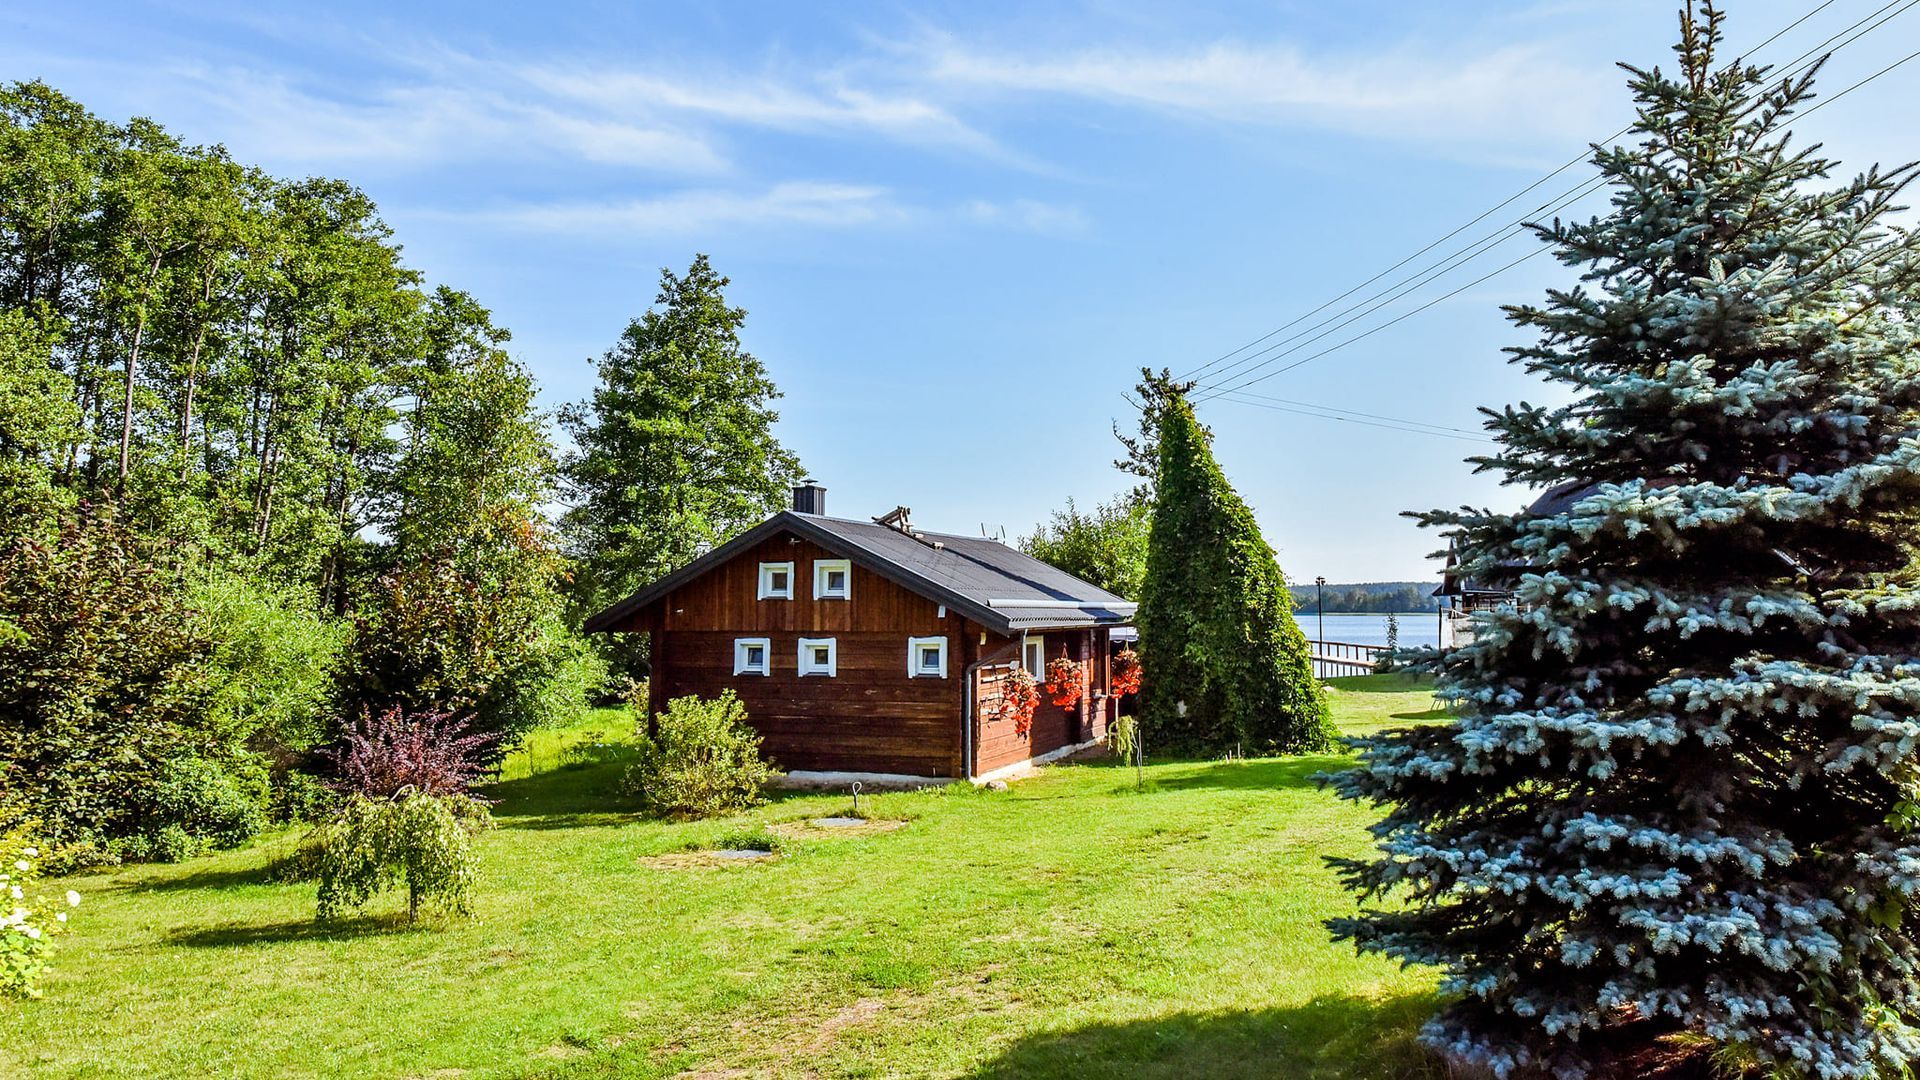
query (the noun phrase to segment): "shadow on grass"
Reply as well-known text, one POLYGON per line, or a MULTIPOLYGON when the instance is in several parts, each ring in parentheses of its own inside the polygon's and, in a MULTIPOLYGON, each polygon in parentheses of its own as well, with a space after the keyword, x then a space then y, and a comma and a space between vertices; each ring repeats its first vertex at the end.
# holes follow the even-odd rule
POLYGON ((621 824, 637 819, 631 801, 620 792, 624 764, 604 763, 552 770, 523 778, 495 783, 479 789, 478 793, 493 801, 492 816, 503 829, 550 829, 621 824))
POLYGON ((204 869, 162 878, 129 882, 127 888, 129 892, 140 893, 208 889, 221 889, 265 885, 279 885, 288 883, 288 879, 276 856, 264 864, 234 869, 204 869))
POLYGON ((1324 680, 1326 685, 1341 692, 1355 694, 1389 693, 1397 694, 1429 690, 1434 686, 1432 677, 1407 673, 1338 677, 1324 680))
POLYGON ((1217 762, 1200 772, 1183 776, 1149 778, 1148 790, 1169 791, 1203 789, 1278 789, 1315 787, 1313 777, 1323 772, 1336 771, 1350 766, 1350 759, 1336 755, 1313 755, 1297 757, 1217 762))
MULTIPOLYGON (((167 938, 170 944, 201 948, 230 948, 282 942, 342 940, 405 933, 414 929, 399 915, 367 916, 323 922, 307 920, 257 925, 227 925, 175 931, 167 938)), ((421 928, 431 925, 423 922, 421 928)))
POLYGON ((1099 1076, 1142 1078, 1226 1078, 1283 1077, 1289 1080, 1447 1080, 1447 1066, 1415 1041, 1416 1031, 1437 1005, 1433 996, 1416 994, 1380 1001, 1325 995, 1299 1007, 1248 1012, 1192 1013, 1034 1034, 1015 1042, 971 1075, 974 1080, 1037 1080, 1099 1076))

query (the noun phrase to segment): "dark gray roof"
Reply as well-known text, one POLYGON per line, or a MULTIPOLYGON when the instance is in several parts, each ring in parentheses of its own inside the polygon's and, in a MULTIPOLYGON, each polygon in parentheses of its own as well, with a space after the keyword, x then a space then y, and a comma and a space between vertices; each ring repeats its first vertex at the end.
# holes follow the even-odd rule
POLYGON ((682 584, 780 531, 792 532, 936 602, 950 606, 985 627, 1006 634, 1035 629, 1107 626, 1131 623, 1135 604, 1003 543, 988 539, 915 530, 914 536, 874 523, 784 511, 586 621, 586 631, 602 631, 682 584))

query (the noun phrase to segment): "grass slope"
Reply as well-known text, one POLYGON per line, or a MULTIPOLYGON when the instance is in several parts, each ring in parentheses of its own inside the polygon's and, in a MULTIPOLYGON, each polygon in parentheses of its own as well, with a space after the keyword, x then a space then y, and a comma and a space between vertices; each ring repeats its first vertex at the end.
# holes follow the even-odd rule
MULTIPOLYGON (((1369 814, 1315 789, 1309 778, 1342 757, 1151 764, 1140 792, 1129 769, 1107 764, 1058 766, 1003 793, 954 789, 862 799, 870 815, 909 822, 897 830, 846 836, 811 828, 806 819, 848 809, 846 796, 794 796, 730 821, 673 825, 633 819, 612 796, 618 761, 561 767, 567 736, 553 735, 508 764, 492 794, 501 828, 485 836, 477 920, 404 930, 397 895, 344 926, 313 924, 314 887, 267 883, 262 870, 295 836, 177 866, 139 866, 70 883, 87 895, 40 1002, 0 1007, 0 1075, 42 1077, 198 1076, 619 1077, 750 1075, 1009 1077, 1438 1077, 1410 1040, 1432 1002, 1430 973, 1402 971, 1329 942, 1320 920, 1353 907, 1320 858, 1363 851, 1369 814), (781 837, 776 862, 722 866, 662 856, 771 828, 781 837)), ((1335 711, 1350 733, 1429 714, 1429 694, 1404 678, 1336 680, 1335 711)), ((618 721, 604 715, 569 737, 591 741, 618 721)))

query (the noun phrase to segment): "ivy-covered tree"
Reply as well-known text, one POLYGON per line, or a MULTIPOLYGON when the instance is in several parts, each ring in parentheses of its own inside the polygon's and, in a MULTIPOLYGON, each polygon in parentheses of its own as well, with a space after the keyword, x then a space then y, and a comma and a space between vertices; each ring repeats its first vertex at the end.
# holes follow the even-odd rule
POLYGON ((1141 712, 1149 740, 1196 750, 1238 745, 1250 753, 1291 753, 1327 749, 1335 739, 1322 689, 1313 673, 1307 639, 1291 616, 1292 601, 1272 548, 1265 542, 1250 509, 1234 491, 1212 455, 1209 437, 1182 394, 1174 393, 1160 406, 1155 441, 1158 462, 1146 567, 1137 616, 1143 674, 1141 712))
MULTIPOLYGON (((563 523, 576 564, 576 606, 589 612, 621 598, 782 508, 800 471, 798 459, 778 441, 772 428, 779 416, 770 404, 781 396, 761 361, 745 350, 738 335, 747 312, 728 304, 723 291, 728 284, 702 253, 682 276, 663 269, 655 307, 630 323, 619 342, 596 363, 600 382, 587 402, 563 410, 562 421, 578 448, 565 464, 565 478, 573 500, 563 523)), ((618 658, 630 669, 638 660, 630 654, 618 658)))
POLYGON ((1811 97, 1811 75, 1772 81, 1763 68, 1715 62, 1722 16, 1700 3, 1684 14, 1677 72, 1627 68, 1638 111, 1631 145, 1596 149, 1591 160, 1611 186, 1612 209, 1598 218, 1537 228, 1584 282, 1507 313, 1539 340, 1511 351, 1531 371, 1572 390, 1571 404, 1488 413, 1504 447, 1480 464, 1516 482, 1557 487, 1525 513, 1435 512, 1420 516, 1452 537, 1464 575, 1514 586, 1512 602, 1478 618, 1473 643, 1426 659, 1457 719, 1362 740, 1363 765, 1333 780, 1342 796, 1385 803, 1377 858, 1340 863, 1363 896, 1398 895, 1393 907, 1331 924, 1361 949, 1443 968, 1451 1000, 1423 1032, 1432 1045, 1502 1076, 1623 1074, 1621 1059, 1672 1033, 1702 1039, 1727 1061, 1781 1077, 1904 1077, 1920 1053, 1920 947, 1913 908, 1920 891, 1920 543, 1912 512, 1920 492, 1920 240, 1888 219, 1912 167, 1826 182, 1833 163, 1792 143, 1784 125, 1811 97))
POLYGON ((1122 432, 1117 421, 1112 424, 1112 431, 1122 448, 1122 455, 1113 462, 1115 468, 1139 478, 1130 495, 1137 501, 1148 504, 1152 501, 1154 483, 1158 470, 1157 439, 1162 413, 1167 404, 1177 398, 1184 398, 1194 387, 1196 383, 1176 379, 1168 368, 1157 372, 1143 366, 1140 379, 1135 386, 1133 404, 1138 408, 1137 433, 1130 435, 1122 432))

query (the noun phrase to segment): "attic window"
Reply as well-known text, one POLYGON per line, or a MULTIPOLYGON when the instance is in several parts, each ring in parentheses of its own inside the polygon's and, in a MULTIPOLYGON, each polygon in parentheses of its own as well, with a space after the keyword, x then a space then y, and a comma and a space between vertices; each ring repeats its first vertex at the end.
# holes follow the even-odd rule
POLYGON ((813 564, 814 579, 813 594, 815 599, 850 599, 851 565, 850 560, 816 560, 813 564))
POLYGON ((741 638, 735 640, 733 675, 754 675, 767 676, 770 672, 770 641, 766 638, 741 638))
POLYGON ((837 673, 837 649, 836 640, 832 638, 800 638, 798 645, 798 673, 802 676, 819 676, 834 677, 837 673))
POLYGON ((908 662, 909 677, 914 678, 947 678, 947 637, 913 637, 909 639, 908 662))
POLYGON ((759 563, 757 599, 774 599, 791 600, 793 596, 793 581, 795 564, 791 562, 780 562, 776 563, 759 563))

